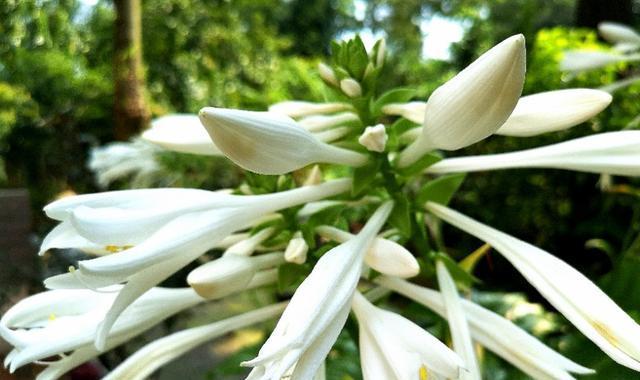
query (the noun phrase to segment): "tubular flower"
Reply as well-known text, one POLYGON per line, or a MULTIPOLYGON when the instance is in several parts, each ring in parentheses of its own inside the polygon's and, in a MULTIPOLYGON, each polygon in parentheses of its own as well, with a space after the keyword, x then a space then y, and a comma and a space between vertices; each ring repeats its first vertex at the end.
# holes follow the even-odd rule
MULTIPOLYGON (((472 302, 463 299, 461 302, 469 323, 470 331, 474 340, 512 364, 534 379, 547 380, 571 380, 575 378, 569 373, 584 374, 591 374, 595 372, 568 359, 544 344, 509 320, 472 302)), ((425 306, 444 317, 447 315, 443 298, 437 291, 412 284, 402 280, 389 277, 381 276, 376 282, 425 306)))
POLYGON ((175 114, 168 115, 152 120, 151 127, 141 135, 142 139, 169 150, 184 153, 213 156, 221 156, 222 154, 209 137, 209 136, 197 115, 189 114, 175 114))
POLYGON ((387 219, 393 206, 392 202, 387 202, 378 209, 358 235, 324 254, 315 266, 313 270, 296 291, 274 330, 260 350, 258 357, 242 364, 254 368, 247 379, 278 380, 295 364, 291 380, 312 378, 318 370, 345 323, 350 309, 350 303, 363 267, 364 254, 372 244, 376 235, 387 219))
POLYGON ((591 281, 579 272, 558 258, 534 246, 478 222, 444 206, 428 202, 427 209, 439 218, 485 241, 499 252, 557 309, 586 336, 615 361, 636 371, 640 371, 640 326, 591 281))
POLYGON ((413 163, 430 150, 436 149, 457 150, 477 142, 495 133, 511 114, 519 99, 524 81, 525 67, 525 53, 524 36, 518 35, 507 39, 488 51, 452 79, 434 91, 427 102, 422 132, 418 139, 399 155, 398 167, 405 167, 413 163))
POLYGON ((547 146, 516 152, 498 154, 445 159, 426 169, 430 173, 444 173, 467 172, 516 168, 547 168, 571 170, 594 173, 603 173, 615 175, 632 176, 640 176, 640 131, 622 131, 598 134, 547 146))
POLYGON ((394 313, 377 308, 364 298, 360 293, 356 292, 353 299, 353 310, 359 324, 359 343, 363 374, 364 380, 382 379, 393 380, 418 379, 439 378, 458 379, 464 365, 461 359, 443 343, 414 323, 394 313))
POLYGON ((331 163, 355 166, 361 166, 367 162, 367 156, 356 152, 323 143, 289 117, 273 112, 255 112, 207 107, 200 111, 200 118, 212 139, 222 152, 235 163, 248 170, 262 174, 284 174, 301 168, 309 164, 319 162, 331 163))

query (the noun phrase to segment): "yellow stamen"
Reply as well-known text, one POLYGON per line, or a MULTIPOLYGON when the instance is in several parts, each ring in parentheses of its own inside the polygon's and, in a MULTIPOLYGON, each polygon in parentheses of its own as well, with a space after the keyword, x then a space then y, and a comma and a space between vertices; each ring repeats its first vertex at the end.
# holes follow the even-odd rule
POLYGON ((129 249, 133 247, 133 245, 125 245, 121 246, 113 245, 107 245, 103 248, 110 253, 116 253, 121 252, 125 250, 129 249))
POLYGON ((427 368, 423 365, 422 365, 419 370, 419 380, 428 380, 428 375, 427 368))
POLYGON ((617 347, 619 346, 619 342, 618 340, 607 327, 606 325, 597 321, 592 321, 591 323, 592 325, 598 332, 600 334, 608 341, 613 345, 617 347))
POLYGON ((51 313, 48 318, 49 321, 54 321, 56 319, 56 315, 53 313, 51 313))

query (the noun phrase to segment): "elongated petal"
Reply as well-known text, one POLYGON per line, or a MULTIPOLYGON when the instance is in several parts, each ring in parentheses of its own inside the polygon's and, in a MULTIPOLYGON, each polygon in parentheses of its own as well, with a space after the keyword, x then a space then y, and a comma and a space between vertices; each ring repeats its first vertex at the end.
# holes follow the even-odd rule
POLYGON ((427 152, 434 149, 457 150, 477 142, 493 134, 507 119, 515 107, 522 90, 525 71, 525 53, 524 36, 518 35, 507 39, 488 51, 456 76, 434 91, 427 103, 422 135, 400 155, 398 165, 403 168, 414 162, 427 152))
MULTIPOLYGON (((595 372, 566 358, 550 348, 509 320, 470 301, 462 300, 462 304, 467 315, 473 338, 492 351, 522 370, 530 376, 536 379, 552 380, 557 379, 574 379, 568 372, 583 374, 590 374, 595 372)), ((382 276, 377 278, 376 282, 405 296, 429 308, 445 318, 446 314, 443 297, 438 292, 395 278, 382 276)))
POLYGON ((451 335, 455 352, 459 355, 465 364, 466 370, 461 375, 461 379, 481 379, 481 377, 466 316, 454 281, 443 262, 439 260, 436 264, 438 282, 443 299, 450 328, 451 335))
POLYGON ((609 105, 612 99, 611 95, 603 91, 587 89, 567 89, 540 93, 520 98, 516 107, 511 115, 496 133, 500 135, 524 137, 534 136, 539 134, 566 129, 581 123, 593 117, 609 105))
POLYGON ((129 357, 105 377, 104 380, 114 380, 118 379, 141 380, 146 378, 159 368, 203 343, 214 339, 232 331, 272 318, 280 314, 286 305, 284 302, 265 307, 223 320, 206 325, 185 330, 169 335, 148 344, 129 357))
POLYGON ((396 115, 401 116, 417 124, 423 124, 426 110, 427 106, 427 102, 413 101, 415 102, 403 103, 394 103, 386 105, 381 109, 385 114, 392 115, 396 115))
POLYGON ((598 24, 598 30, 601 36, 608 41, 615 44, 620 43, 628 43, 638 45, 640 45, 640 35, 634 30, 628 26, 621 24, 613 22, 602 22, 598 24))
POLYGON ((579 272, 558 258, 534 246, 491 228, 446 207, 433 203, 428 203, 427 207, 430 212, 449 223, 487 242, 511 262, 532 285, 557 309, 588 338, 601 348, 604 352, 621 365, 640 371, 640 326, 592 282, 579 272))
POLYGON ((333 115, 321 115, 309 116, 298 120, 299 124, 310 132, 319 132, 348 123, 359 121, 358 115, 352 112, 343 112, 333 115))
POLYGON ((51 249, 75 248, 90 254, 101 255, 109 252, 104 246, 90 241, 80 236, 73 226, 71 222, 65 221, 58 225, 46 235, 42 242, 38 255, 42 255, 51 249))
POLYGON ((235 163, 248 170, 262 174, 282 174, 293 171, 315 162, 321 162, 360 166, 367 162, 366 156, 352 151, 335 147, 321 142, 289 117, 272 112, 255 112, 207 107, 200 111, 200 118, 212 139, 224 154, 235 163))
POLYGON ((519 168, 549 168, 571 170, 593 173, 603 173, 615 175, 632 176, 640 176, 640 131, 620 131, 593 135, 547 146, 517 152, 489 155, 460 157, 443 160, 426 169, 430 173, 443 173, 464 172, 519 168))
POLYGON ((151 128, 142 133, 142 138, 145 140, 169 150, 184 153, 189 153, 202 155, 221 156, 222 154, 212 141, 201 122, 198 116, 194 114, 173 114, 154 119, 151 123, 151 128))
POLYGON ((623 62, 630 57, 618 53, 614 53, 603 51, 569 51, 564 53, 564 57, 560 63, 560 69, 564 71, 575 72, 579 72, 596 69, 615 63, 623 62))

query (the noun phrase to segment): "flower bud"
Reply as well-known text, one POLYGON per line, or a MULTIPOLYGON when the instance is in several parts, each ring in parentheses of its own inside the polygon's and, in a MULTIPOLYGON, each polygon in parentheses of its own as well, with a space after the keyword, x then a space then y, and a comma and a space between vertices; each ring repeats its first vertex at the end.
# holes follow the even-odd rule
POLYGON ((388 104, 382 107, 382 112, 388 115, 396 115, 401 116, 415 123, 420 124, 424 123, 424 119, 426 108, 426 102, 414 101, 413 102, 403 103, 394 103, 388 104))
POLYGON ((565 90, 550 91, 522 97, 511 115, 495 134, 510 136, 527 137, 549 132, 563 130, 584 122, 599 113, 610 104, 612 99, 611 95, 603 91, 588 89, 569 89, 565 90))
POLYGON ((237 291, 246 287, 256 273, 256 269, 252 263, 251 258, 243 256, 232 255, 228 255, 202 265, 190 272, 187 278, 188 284, 202 297, 208 299, 220 298, 237 291))
POLYGON ((352 98, 358 97, 362 95, 362 89, 359 83, 355 80, 351 78, 347 78, 340 81, 340 87, 343 92, 348 96, 352 98))
POLYGON ((351 122, 359 121, 358 115, 352 112, 344 112, 329 116, 321 115, 310 116, 297 120, 299 124, 310 132, 318 132, 351 122))
POLYGON ((628 60, 629 57, 618 53, 612 53, 604 51, 569 51, 564 53, 564 57, 560 63, 560 70, 577 73, 584 71, 596 69, 615 63, 617 63, 628 60))
POLYGON ((362 145, 366 147, 370 151, 379 152, 383 152, 385 148, 388 139, 388 135, 386 133, 385 127, 383 124, 379 124, 375 126, 370 126, 366 128, 363 134, 359 137, 358 142, 362 145))
POLYGON ((286 101, 274 104, 269 107, 269 112, 277 113, 291 117, 300 117, 314 115, 329 114, 344 111, 351 110, 352 107, 346 103, 316 103, 301 101, 286 101))
POLYGON ((598 30, 601 36, 608 41, 615 44, 620 43, 627 43, 636 45, 640 45, 640 35, 636 31, 625 25, 617 23, 611 22, 602 22, 598 24, 598 30))
POLYGON ((303 264, 306 260, 309 247, 302 235, 300 231, 297 231, 289 242, 285 251, 284 255, 285 261, 292 263, 299 264, 303 264))
POLYGON ((189 153, 203 155, 223 155, 211 140, 204 127, 200 121, 197 115, 183 114, 174 114, 168 115, 152 120, 151 127, 142 133, 142 139, 169 150, 184 153, 189 153))
POLYGON ((318 66, 319 73, 322 79, 328 84, 332 86, 338 87, 339 85, 338 81, 332 68, 324 63, 320 62, 318 66))
POLYGON ((289 117, 273 112, 254 112, 248 111, 207 107, 200 110, 200 118, 212 139, 224 154, 235 163, 245 169, 261 174, 284 174, 301 168, 309 164, 319 162, 340 164, 354 166, 360 166, 366 163, 367 159, 365 155, 345 149, 332 146, 321 142, 289 117))
POLYGON ((376 66, 378 67, 382 67, 384 63, 386 51, 386 40, 383 38, 379 40, 379 42, 378 49, 376 57, 376 66))
POLYGON ((505 40, 488 51, 457 75, 433 92, 427 103, 423 130, 421 136, 400 155, 398 165, 402 168, 412 164, 427 152, 434 149, 457 150, 477 142, 493 134, 507 119, 515 107, 522 91, 525 71, 525 43, 523 35, 516 35, 505 40))

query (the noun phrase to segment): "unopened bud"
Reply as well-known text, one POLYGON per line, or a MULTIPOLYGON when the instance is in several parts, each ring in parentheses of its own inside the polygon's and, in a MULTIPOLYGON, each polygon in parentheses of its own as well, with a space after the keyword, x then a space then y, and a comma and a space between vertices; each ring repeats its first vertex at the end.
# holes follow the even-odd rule
POLYGON ((297 231, 289 242, 285 251, 284 256, 285 261, 297 264, 303 264, 306 260, 309 247, 302 235, 300 231, 297 231))
POLYGON ((366 147, 369 151, 382 152, 384 151, 388 138, 385 128, 384 124, 379 124, 375 126, 370 126, 366 128, 363 134, 359 137, 358 142, 362 145, 366 147))
POLYGON ((329 66, 321 62, 318 66, 319 73, 322 79, 328 84, 333 86, 338 87, 339 85, 338 81, 332 68, 329 66))
POLYGON ((340 87, 343 92, 348 96, 352 98, 358 97, 362 95, 362 89, 359 83, 355 80, 351 78, 347 78, 340 81, 340 87))

